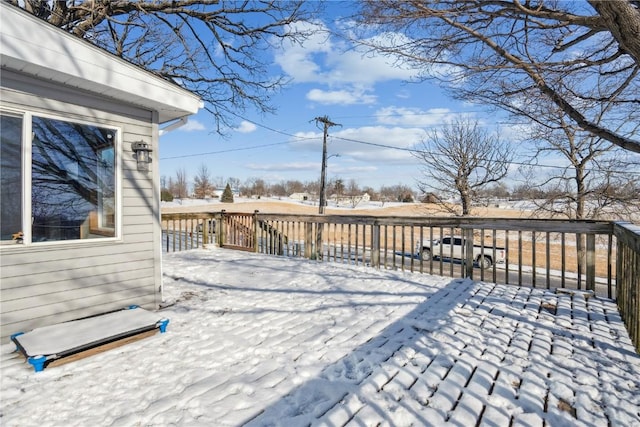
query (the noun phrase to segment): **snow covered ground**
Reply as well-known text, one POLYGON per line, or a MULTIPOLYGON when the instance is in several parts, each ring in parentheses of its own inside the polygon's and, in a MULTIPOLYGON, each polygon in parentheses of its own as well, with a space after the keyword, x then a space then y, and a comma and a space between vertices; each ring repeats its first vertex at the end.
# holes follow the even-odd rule
POLYGON ((167 332, 105 353, 37 373, 5 342, 1 347, 2 376, 0 422, 3 426, 297 426, 316 425, 339 426, 411 425, 500 426, 635 426, 640 425, 640 363, 612 301, 529 289, 396 271, 381 271, 366 267, 324 263, 212 248, 163 255, 165 299, 174 303, 160 312, 171 320, 167 332))

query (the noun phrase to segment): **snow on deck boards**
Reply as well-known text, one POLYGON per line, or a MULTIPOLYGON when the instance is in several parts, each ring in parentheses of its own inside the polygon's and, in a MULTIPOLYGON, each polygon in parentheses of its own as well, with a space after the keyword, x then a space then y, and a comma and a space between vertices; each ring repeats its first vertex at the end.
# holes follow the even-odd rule
POLYGON ((16 337, 23 349, 26 356, 51 355, 62 353, 93 343, 100 342, 110 338, 155 325, 162 318, 157 313, 153 313, 140 308, 133 308, 113 312, 93 317, 41 327, 25 333, 16 337))
MULTIPOLYGON (((601 395, 599 388, 612 390, 616 385, 601 382, 598 371, 585 365, 601 350, 612 350, 607 335, 590 332, 589 320, 601 326, 610 322, 596 313, 616 311, 611 301, 590 299, 588 307, 583 297, 503 285, 481 284, 457 280, 400 321, 413 329, 394 332, 403 335, 403 345, 387 357, 333 407, 315 419, 308 419, 312 424, 337 426, 414 425, 438 425, 448 422, 458 425, 544 425, 545 421, 551 425, 583 422, 587 425, 634 425, 640 418, 640 377, 630 381, 627 395, 632 411, 618 405, 617 397, 601 395), (543 303, 569 307, 561 319, 540 309, 543 303), (451 311, 442 317, 443 302, 451 311), (452 306, 441 294, 454 297, 452 306)), ((290 402, 281 401, 251 421, 247 425, 289 425, 281 419, 290 402)), ((610 361, 604 353, 596 357, 596 363, 630 362, 636 375, 640 372, 640 359, 628 342, 610 361)), ((288 399, 295 401, 314 394, 316 383, 293 390, 288 399)), ((372 342, 368 342, 353 352, 368 354, 381 350, 372 342)), ((333 380, 333 366, 321 375, 333 380)), ((318 406, 327 399, 327 395, 317 397, 318 406)), ((296 425, 301 413, 288 421, 296 425)), ((348 369, 361 370, 356 363, 348 369)))
POLYGON ((172 321, 168 333, 36 375, 3 346, 2 363, 2 405, 0 414, 3 426, 55 425, 148 426, 414 426, 465 425, 522 426, 598 425, 625 426, 640 425, 640 358, 633 348, 613 301, 550 291, 337 264, 327 264, 213 248, 163 255, 164 293, 176 303, 160 312, 172 321))

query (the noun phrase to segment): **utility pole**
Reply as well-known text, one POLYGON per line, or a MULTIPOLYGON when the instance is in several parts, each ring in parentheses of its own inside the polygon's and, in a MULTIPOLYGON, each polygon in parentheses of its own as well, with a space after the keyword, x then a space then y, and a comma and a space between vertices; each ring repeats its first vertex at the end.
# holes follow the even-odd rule
POLYGON ((324 116, 315 118, 316 124, 322 123, 323 127, 323 149, 322 156, 320 192, 319 207, 319 214, 325 214, 326 198, 326 178, 327 156, 327 143, 328 131, 329 127, 336 126, 342 126, 333 122, 326 115, 324 116))

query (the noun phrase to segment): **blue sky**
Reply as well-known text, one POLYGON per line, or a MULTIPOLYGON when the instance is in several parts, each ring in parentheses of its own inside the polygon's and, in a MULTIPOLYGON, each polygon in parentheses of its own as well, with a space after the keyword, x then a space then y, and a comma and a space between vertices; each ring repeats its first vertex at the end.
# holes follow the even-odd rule
MULTIPOLYGON (((322 156, 322 130, 316 126, 315 118, 323 116, 340 125, 329 128, 327 179, 341 179, 346 183, 353 179, 361 187, 370 186, 377 190, 380 186, 404 184, 414 188, 420 173, 420 165, 408 150, 424 139, 427 130, 440 126, 457 115, 463 114, 477 119, 491 131, 500 130, 501 135, 508 138, 510 130, 477 105, 468 105, 450 98, 440 89, 429 82, 407 83, 416 72, 396 66, 388 59, 358 52, 341 39, 321 33, 300 46, 291 46, 272 52, 275 71, 286 73, 292 83, 272 101, 277 108, 276 114, 268 115, 250 111, 240 113, 236 127, 224 138, 216 134, 212 119, 205 111, 191 117, 187 125, 161 136, 159 151, 161 176, 174 177, 177 170, 184 169, 191 183, 201 165, 206 165, 212 177, 237 178, 243 183, 250 178, 260 178, 271 184, 286 180, 319 181, 322 156)), ((321 25, 330 25, 328 18, 321 25)), ((327 16, 338 11, 329 10, 327 16)))

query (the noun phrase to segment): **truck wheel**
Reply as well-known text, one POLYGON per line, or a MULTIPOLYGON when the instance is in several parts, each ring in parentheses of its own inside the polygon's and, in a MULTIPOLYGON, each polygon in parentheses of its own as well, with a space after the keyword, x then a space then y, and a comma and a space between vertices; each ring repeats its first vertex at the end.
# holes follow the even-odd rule
POLYGON ((492 265, 492 261, 490 257, 484 256, 480 256, 477 261, 480 268, 485 269, 487 269, 491 267, 492 265))
POLYGON ((431 253, 429 249, 423 249, 421 256, 422 261, 430 261, 432 257, 431 253))

